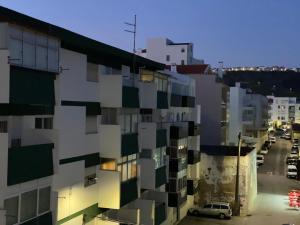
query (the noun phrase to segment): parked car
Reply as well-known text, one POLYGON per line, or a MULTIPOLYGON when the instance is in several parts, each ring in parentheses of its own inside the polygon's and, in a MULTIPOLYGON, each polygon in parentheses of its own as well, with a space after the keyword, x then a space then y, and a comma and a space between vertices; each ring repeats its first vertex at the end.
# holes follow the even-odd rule
POLYGON ((287 170, 287 177, 290 178, 296 178, 297 176, 297 167, 294 165, 288 165, 287 170))
POLYGON ((294 143, 293 146, 294 147, 299 147, 299 144, 298 143, 294 143))
POLYGON ((214 202, 213 203, 207 204, 202 207, 197 207, 191 208, 188 210, 188 214, 191 215, 198 216, 202 215, 211 216, 215 216, 221 218, 219 219, 231 218, 232 214, 232 211, 229 204, 230 203, 214 202))
POLYGON ((288 166, 289 165, 297 165, 297 161, 299 161, 295 158, 287 158, 286 162, 288 166))
POLYGON ((264 155, 262 155, 258 154, 257 157, 257 166, 259 166, 263 164, 264 164, 264 155))
POLYGON ((291 135, 290 134, 286 134, 285 137, 286 140, 291 140, 291 135))
POLYGON ((266 155, 268 153, 268 149, 261 149, 259 153, 262 155, 266 155))
POLYGON ((270 141, 265 141, 264 143, 265 147, 266 145, 268 149, 270 149, 272 144, 271 143, 270 141))
POLYGON ((299 144, 299 139, 295 138, 293 140, 294 145, 295 144, 299 144))
POLYGON ((298 154, 299 152, 299 148, 296 146, 292 146, 291 151, 291 153, 298 154))
POLYGON ((292 152, 291 151, 290 155, 293 159, 294 158, 298 159, 299 155, 298 153, 292 152))
POLYGON ((276 141, 276 138, 273 136, 268 139, 273 143, 277 142, 276 141))

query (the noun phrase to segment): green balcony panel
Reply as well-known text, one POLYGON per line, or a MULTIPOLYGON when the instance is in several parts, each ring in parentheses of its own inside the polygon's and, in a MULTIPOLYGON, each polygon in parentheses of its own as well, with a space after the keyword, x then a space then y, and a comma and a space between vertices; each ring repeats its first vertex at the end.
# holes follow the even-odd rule
POLYGON ((10 103, 17 104, 45 105, 55 105, 55 95, 54 86, 55 74, 47 72, 40 71, 23 68, 11 66, 10 69, 10 103))
POLYGON ((159 203, 161 204, 157 204, 155 207, 155 223, 153 224, 158 225, 159 225, 166 220, 166 214, 165 207, 165 203, 159 203))
POLYGON ((167 130, 165 129, 158 129, 156 132, 156 146, 157 148, 165 146, 167 146, 167 130))
POLYGON ((63 101, 62 100, 61 105, 68 106, 79 106, 86 107, 86 114, 89 115, 101 115, 101 107, 99 102, 88 102, 72 101, 63 101))
POLYGON ((39 145, 33 145, 29 146, 13 147, 8 149, 8 168, 7 185, 13 185, 53 175, 53 159, 52 150, 55 144, 43 144, 39 145))
POLYGON ((53 225, 52 220, 52 214, 53 213, 49 212, 47 213, 35 218, 20 224, 21 225, 53 225))
POLYGON ((138 108, 140 107, 139 100, 139 89, 135 87, 122 86, 122 107, 127 108, 138 108))
POLYGON ((156 188, 161 186, 167 183, 167 175, 166 166, 162 166, 162 167, 156 169, 155 172, 155 186, 156 188))
POLYGON ((15 116, 34 115, 53 115, 54 113, 54 105, 34 105, 18 104, 14 104, 0 103, 0 115, 3 116, 11 116, 9 115, 15 116))
POLYGON ((172 94, 171 97, 171 106, 174 107, 182 107, 182 96, 180 95, 172 94))
POLYGON ((157 91, 157 108, 160 109, 167 109, 169 108, 168 103, 168 96, 167 92, 157 91))
POLYGON ((138 134, 136 133, 131 133, 129 134, 124 134, 122 135, 121 148, 121 156, 125 156, 138 153, 139 152, 138 141, 138 134))
POLYGON ((125 181, 121 183, 121 194, 120 205, 123 206, 138 198, 138 193, 137 178, 132 178, 131 180, 125 181))

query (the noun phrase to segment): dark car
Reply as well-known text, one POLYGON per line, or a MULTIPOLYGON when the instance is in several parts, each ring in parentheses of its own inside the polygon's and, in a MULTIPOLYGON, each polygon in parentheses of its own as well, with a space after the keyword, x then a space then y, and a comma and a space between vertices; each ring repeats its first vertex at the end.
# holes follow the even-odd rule
POLYGON ((295 153, 295 154, 299 153, 299 148, 295 146, 294 145, 291 149, 291 153, 295 153))
POLYGON ((264 144, 269 150, 271 146, 272 145, 270 141, 265 141, 264 144))
POLYGON ((286 165, 297 165, 297 159, 295 158, 291 158, 287 159, 286 163, 288 164, 286 165))

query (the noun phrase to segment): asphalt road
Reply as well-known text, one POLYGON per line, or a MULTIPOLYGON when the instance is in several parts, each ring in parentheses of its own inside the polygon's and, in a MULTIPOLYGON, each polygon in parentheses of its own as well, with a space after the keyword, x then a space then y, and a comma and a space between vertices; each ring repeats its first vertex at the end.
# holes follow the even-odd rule
POLYGON ((291 141, 283 140, 278 139, 276 143, 272 145, 272 146, 265 158, 265 163, 257 169, 258 185, 258 193, 254 209, 248 217, 234 217, 230 220, 222 220, 211 218, 186 216, 179 224, 182 225, 254 225, 280 225, 290 223, 297 225, 300 225, 300 211, 293 209, 288 206, 288 193, 290 189, 300 188, 300 181, 286 178, 286 168, 285 159, 291 148, 291 141))

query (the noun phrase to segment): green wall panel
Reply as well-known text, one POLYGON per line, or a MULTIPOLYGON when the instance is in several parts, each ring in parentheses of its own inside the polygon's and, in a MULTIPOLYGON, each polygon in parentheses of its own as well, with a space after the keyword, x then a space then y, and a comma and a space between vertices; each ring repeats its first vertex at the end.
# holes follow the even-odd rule
POLYGON ((123 86, 122 91, 122 106, 126 108, 139 108, 140 104, 139 103, 139 89, 134 87, 131 87, 123 86))
POLYGON ((121 140, 121 155, 124 156, 125 156, 137 153, 139 152, 138 141, 138 134, 136 133, 131 133, 129 134, 123 134, 121 140))
POLYGON ((169 108, 168 103, 168 96, 167 92, 157 91, 157 108, 160 109, 167 109, 169 108))

